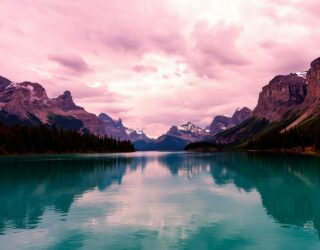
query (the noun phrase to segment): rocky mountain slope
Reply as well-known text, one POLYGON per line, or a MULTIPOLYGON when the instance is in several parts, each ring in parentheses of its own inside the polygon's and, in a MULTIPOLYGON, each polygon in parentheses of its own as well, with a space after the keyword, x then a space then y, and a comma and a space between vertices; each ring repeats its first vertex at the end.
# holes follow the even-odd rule
POLYGON ((29 82, 15 83, 5 78, 0 76, 0 121, 6 124, 12 124, 35 125, 44 124, 53 125, 67 129, 71 129, 83 132, 89 132, 98 135, 106 135, 123 140, 129 140, 133 141, 140 140, 151 140, 140 130, 135 130, 124 127, 121 120, 114 120, 106 114, 102 113, 98 117, 94 114, 88 112, 83 108, 75 104, 70 91, 66 91, 61 95, 53 99, 48 98, 46 91, 40 84, 29 82))
POLYGON ((310 68, 307 72, 306 76, 299 74, 293 74, 277 76, 270 81, 268 85, 264 86, 259 96, 258 103, 253 112, 253 116, 249 119, 235 127, 216 135, 212 138, 218 143, 229 144, 242 144, 256 136, 264 135, 271 132, 277 132, 282 133, 293 128, 299 127, 303 128, 307 124, 309 124, 320 117, 320 57, 312 62, 310 68))
POLYGON ((56 98, 49 99, 44 88, 40 84, 30 82, 14 83, 5 78, 1 77, 0 94, 0 100, 1 118, 2 122, 8 123, 29 124, 33 125, 40 124, 44 124, 55 125, 69 129, 75 129, 83 132, 88 131, 100 135, 104 135, 104 127, 102 122, 99 118, 80 107, 75 105, 72 98, 71 94, 68 90, 62 95, 56 98))

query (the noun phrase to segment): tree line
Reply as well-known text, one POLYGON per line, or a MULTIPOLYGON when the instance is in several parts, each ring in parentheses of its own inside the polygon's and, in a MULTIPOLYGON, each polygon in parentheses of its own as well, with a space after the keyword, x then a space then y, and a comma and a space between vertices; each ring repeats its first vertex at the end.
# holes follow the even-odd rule
POLYGON ((23 154, 46 153, 92 153, 133 152, 134 148, 131 142, 126 140, 122 141, 105 136, 98 136, 91 133, 80 133, 74 130, 66 130, 53 126, 51 127, 43 125, 37 126, 24 126, 18 125, 8 126, 0 123, 0 154, 23 154))
POLYGON ((272 149, 290 149, 298 147, 302 147, 303 148, 308 147, 312 147, 317 150, 320 150, 320 119, 313 119, 295 127, 288 130, 281 131, 275 130, 269 132, 255 137, 250 140, 247 145, 247 149, 252 149, 265 150, 272 149))

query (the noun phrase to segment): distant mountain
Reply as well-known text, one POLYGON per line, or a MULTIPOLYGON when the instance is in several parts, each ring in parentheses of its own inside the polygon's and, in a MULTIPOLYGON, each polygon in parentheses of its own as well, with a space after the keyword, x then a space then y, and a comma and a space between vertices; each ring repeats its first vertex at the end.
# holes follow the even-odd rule
POLYGON ((196 126, 190 122, 186 123, 179 126, 172 126, 166 134, 167 135, 175 137, 189 141, 196 141, 200 139, 201 139, 208 134, 206 131, 201 128, 196 126))
POLYGON ((215 117, 212 122, 211 125, 206 128, 206 129, 212 137, 213 136, 219 133, 238 125, 239 124, 248 119, 252 116, 252 110, 246 107, 240 109, 238 108, 235 112, 232 117, 225 116, 221 116, 221 115, 215 117))
POLYGON ((122 121, 121 119, 117 120, 112 119, 110 116, 104 113, 102 113, 98 116, 103 123, 104 124, 105 134, 112 137, 117 138, 119 138, 123 140, 128 140, 129 138, 126 132, 126 130, 122 123, 122 121))
POLYGON ((161 135, 160 137, 155 140, 151 140, 148 142, 144 142, 140 140, 135 142, 134 143, 136 149, 139 150, 163 150, 161 151, 170 150, 183 150, 186 145, 192 142, 200 140, 209 134, 199 127, 196 126, 190 122, 178 126, 173 126, 168 130, 166 134, 161 135))
POLYGON ((142 140, 148 142, 153 140, 151 139, 145 134, 143 130, 139 129, 134 129, 126 128, 126 132, 129 137, 129 140, 133 142, 140 141, 142 140))
POLYGON ((190 122, 188 122, 179 126, 173 126, 164 134, 155 140, 150 140, 149 142, 143 141, 135 141, 134 143, 136 150, 183 150, 188 144, 205 140, 211 140, 213 136, 217 134, 222 131, 226 130, 235 126, 246 120, 252 116, 252 111, 248 108, 244 107, 236 110, 232 117, 222 116, 216 116, 213 120, 210 126, 207 126, 205 130, 197 126, 190 122))
POLYGON ((174 151, 183 150, 191 141, 186 140, 178 137, 165 134, 161 136, 155 140, 152 140, 148 142, 141 140, 133 142, 134 146, 136 150, 147 151, 174 151))
POLYGON ((115 120, 108 115, 104 113, 102 113, 98 116, 103 123, 104 123, 105 129, 105 134, 112 137, 121 139, 122 140, 129 140, 133 142, 138 141, 144 141, 148 142, 152 140, 141 130, 128 128, 124 126, 121 119, 115 120))

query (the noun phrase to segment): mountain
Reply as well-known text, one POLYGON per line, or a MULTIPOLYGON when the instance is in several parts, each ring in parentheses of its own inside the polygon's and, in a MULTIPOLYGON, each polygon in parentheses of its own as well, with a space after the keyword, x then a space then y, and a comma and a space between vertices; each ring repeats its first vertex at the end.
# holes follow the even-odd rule
POLYGON ((53 125, 66 129, 70 129, 86 133, 88 132, 97 135, 105 135, 122 140, 126 140, 135 141, 140 140, 151 141, 141 130, 130 129, 122 125, 122 119, 114 120, 105 113, 101 113, 98 117, 94 114, 88 112, 82 107, 76 105, 70 91, 66 91, 61 95, 55 98, 48 98, 46 91, 40 84, 30 82, 14 83, 0 75, 0 121, 9 125, 15 124, 26 125, 38 125, 42 124, 53 125))
POLYGON ((270 121, 276 121, 282 119, 283 115, 290 110, 303 102, 307 94, 307 82, 305 78, 300 76, 296 74, 291 74, 287 75, 280 75, 275 77, 264 87, 259 95, 258 103, 255 109, 254 108, 253 116, 259 118, 264 118, 270 121))
POLYGON ((40 84, 30 82, 14 83, 4 77, 0 77, 0 120, 5 123, 10 124, 36 125, 43 124, 54 125, 68 129, 72 129, 84 132, 90 132, 99 135, 104 135, 104 126, 101 120, 96 116, 86 111, 74 103, 70 92, 68 91, 56 98, 49 99, 44 88, 40 84))
POLYGON ((219 133, 238 125, 252 116, 252 110, 246 107, 240 109, 238 108, 235 112, 232 117, 225 116, 219 115, 215 117, 214 118, 210 126, 207 127, 206 130, 209 130, 210 135, 213 136, 219 133))
MULTIPOLYGON (((300 145, 304 145, 309 141, 313 141, 310 135, 312 133, 315 141, 318 129, 317 125, 320 121, 320 57, 311 63, 310 68, 306 74, 296 74, 280 75, 273 78, 260 92, 257 105, 253 111, 252 117, 235 127, 218 134, 212 138, 218 143, 238 145, 246 145, 249 140, 257 140, 262 137, 265 142, 271 137, 274 142, 268 141, 268 145, 282 145, 282 140, 286 140, 286 145, 289 146, 288 137, 289 133, 292 137, 289 141, 295 141, 300 137, 300 145)), ((258 142, 262 145, 264 142, 258 142)))
MULTIPOLYGON (((81 121, 83 123, 83 127, 80 129, 83 131, 89 131, 95 134, 100 135, 105 135, 105 130, 103 122, 94 114, 87 112, 84 108, 77 106, 74 102, 70 91, 65 91, 63 94, 56 98, 51 99, 51 102, 52 106, 60 109, 64 112, 62 115, 63 116, 71 117, 81 121)), ((58 113, 53 113, 51 116, 51 120, 55 121, 52 123, 57 123, 57 118, 61 119, 61 114, 60 117, 55 115, 58 113)), ((60 126, 65 127, 63 124, 60 126)))
POLYGON ((104 124, 104 128, 105 134, 111 137, 118 138, 122 140, 128 140, 129 138, 126 132, 126 128, 123 126, 122 121, 121 119, 117 120, 113 120, 110 116, 104 113, 102 113, 98 116, 103 123, 104 124))
POLYGON ((143 130, 139 129, 135 129, 125 128, 126 130, 127 135, 129 136, 129 140, 133 142, 139 141, 143 141, 148 142, 152 140, 145 134, 143 130))
POLYGON ((231 117, 218 115, 214 118, 210 126, 207 126, 205 130, 197 126, 190 122, 188 122, 179 126, 173 126, 164 134, 155 140, 145 141, 137 140, 139 141, 134 141, 135 148, 138 150, 183 150, 185 146, 191 143, 198 142, 205 140, 209 140, 215 135, 223 131, 233 127, 237 125, 246 120, 252 116, 252 112, 249 108, 246 107, 239 109, 238 108, 235 112, 231 117))
POLYGON ((190 122, 177 126, 173 126, 168 130, 166 134, 161 135, 160 137, 155 140, 151 140, 147 142, 139 140, 134 142, 134 145, 137 150, 159 150, 163 151, 168 150, 183 150, 185 146, 192 142, 198 141, 202 139, 209 134, 204 130, 196 126, 190 122))
POLYGON ((166 134, 167 135, 175 137, 189 141, 196 141, 203 138, 203 137, 207 135, 207 132, 199 127, 196 126, 190 122, 186 123, 179 126, 172 126, 166 134))
POLYGON ((128 128, 124 126, 121 119, 115 120, 108 115, 104 113, 102 113, 97 117, 104 123, 105 133, 105 134, 114 138, 118 138, 122 140, 130 140, 131 142, 142 141, 149 142, 151 139, 141 130, 128 128))

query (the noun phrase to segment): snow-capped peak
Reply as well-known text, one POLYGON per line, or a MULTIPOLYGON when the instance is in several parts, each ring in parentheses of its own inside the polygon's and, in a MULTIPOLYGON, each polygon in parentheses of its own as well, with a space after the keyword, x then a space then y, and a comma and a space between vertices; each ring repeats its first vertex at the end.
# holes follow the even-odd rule
POLYGON ((193 123, 189 122, 184 124, 183 124, 177 127, 179 131, 184 132, 189 132, 197 134, 202 133, 204 133, 204 130, 194 125, 193 123))
POLYGON ((135 133, 139 135, 143 135, 144 134, 143 130, 139 129, 134 129, 126 128, 126 130, 125 130, 128 136, 129 135, 133 133, 135 133))
POLYGON ((297 75, 301 77, 306 78, 307 72, 308 71, 300 71, 295 73, 297 74, 297 75))

